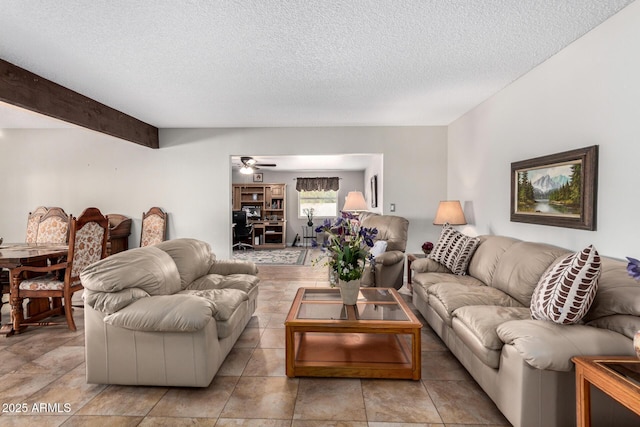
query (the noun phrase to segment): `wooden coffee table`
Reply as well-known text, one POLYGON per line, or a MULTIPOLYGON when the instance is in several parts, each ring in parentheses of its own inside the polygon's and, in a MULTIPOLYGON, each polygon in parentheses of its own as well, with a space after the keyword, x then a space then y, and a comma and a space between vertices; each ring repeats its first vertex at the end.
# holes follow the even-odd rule
POLYGON ((591 420, 590 383, 640 416, 640 360, 634 357, 612 356, 604 356, 598 357, 593 356, 589 357, 573 357, 572 360, 575 364, 576 372, 576 399, 577 427, 591 427, 591 420))
POLYGON ((353 306, 343 306, 338 288, 299 288, 285 322, 286 334, 286 373, 288 377, 305 376, 324 377, 391 378, 420 380, 421 376, 421 349, 420 332, 422 325, 395 289, 389 288, 361 288, 357 304, 353 306))

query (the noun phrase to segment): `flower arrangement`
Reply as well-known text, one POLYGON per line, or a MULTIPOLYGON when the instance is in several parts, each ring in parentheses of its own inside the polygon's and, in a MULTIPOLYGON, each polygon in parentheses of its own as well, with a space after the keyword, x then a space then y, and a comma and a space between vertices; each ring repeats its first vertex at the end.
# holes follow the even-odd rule
POLYGON ((628 262, 627 269, 628 274, 635 279, 640 281, 640 261, 637 259, 629 257, 627 257, 628 262))
POLYGON ((362 227, 357 217, 347 212, 341 212, 341 216, 334 220, 326 219, 322 225, 316 228, 317 233, 324 233, 327 237, 321 246, 316 240, 312 240, 312 247, 321 247, 323 255, 316 263, 322 260, 331 268, 337 278, 344 281, 359 280, 363 275, 366 259, 370 257, 368 248, 373 246, 373 240, 379 231, 375 228, 362 227))
POLYGON ((421 247, 423 252, 428 255, 429 254, 430 254, 434 247, 433 243, 428 241, 427 241, 423 243, 421 247))
POLYGON ((307 224, 310 226, 314 225, 313 224, 314 212, 314 208, 306 208, 302 210, 304 211, 303 212, 307 217, 307 224))

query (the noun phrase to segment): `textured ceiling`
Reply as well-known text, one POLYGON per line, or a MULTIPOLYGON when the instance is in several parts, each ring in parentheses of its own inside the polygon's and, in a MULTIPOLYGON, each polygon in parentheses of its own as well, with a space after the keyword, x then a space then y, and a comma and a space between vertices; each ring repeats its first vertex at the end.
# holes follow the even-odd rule
MULTIPOLYGON (((343 0, 149 1, 111 0, 0 0, 0 57, 12 63, 158 127, 433 125, 447 125, 627 5, 631 0, 386 0, 343 0)), ((29 127, 22 120, 0 108, 0 127, 29 127)), ((32 127, 47 127, 49 121, 34 121, 32 127)))

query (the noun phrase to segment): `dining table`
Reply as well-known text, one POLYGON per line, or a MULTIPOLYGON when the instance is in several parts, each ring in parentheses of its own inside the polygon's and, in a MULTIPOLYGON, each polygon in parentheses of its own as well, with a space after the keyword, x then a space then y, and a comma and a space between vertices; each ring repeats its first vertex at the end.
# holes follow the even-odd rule
MULTIPOLYGON (((65 244, 31 243, 4 243, 0 245, 0 269, 5 269, 9 270, 9 282, 11 279, 11 274, 13 269, 23 266, 31 265, 35 266, 42 265, 46 265, 48 259, 55 259, 67 256, 69 247, 65 244)), ((0 335, 10 336, 15 333, 11 321, 7 324, 3 324, 0 316, 0 335)), ((14 316, 18 311, 22 314, 22 302, 18 303, 10 295, 9 300, 11 307, 11 312, 14 316)), ((6 293, 10 293, 10 283, 2 283, 2 294, 6 293)), ((0 298, 0 312, 2 308, 2 298, 0 298)))

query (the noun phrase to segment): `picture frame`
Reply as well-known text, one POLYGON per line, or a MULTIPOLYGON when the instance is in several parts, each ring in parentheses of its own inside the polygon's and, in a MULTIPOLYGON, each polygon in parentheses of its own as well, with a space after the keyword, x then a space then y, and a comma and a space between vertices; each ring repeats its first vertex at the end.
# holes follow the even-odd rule
POLYGON ((263 173, 254 173, 253 176, 253 182, 263 182, 263 173))
POLYGON ((511 163, 511 191, 510 221, 588 230, 596 230, 598 150, 598 145, 587 147, 521 161, 511 163))
POLYGON ((371 178, 371 207, 374 208, 378 207, 378 188, 377 175, 373 175, 371 178))

